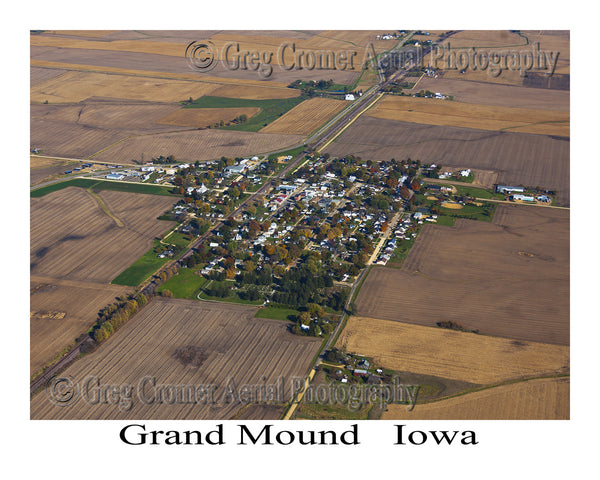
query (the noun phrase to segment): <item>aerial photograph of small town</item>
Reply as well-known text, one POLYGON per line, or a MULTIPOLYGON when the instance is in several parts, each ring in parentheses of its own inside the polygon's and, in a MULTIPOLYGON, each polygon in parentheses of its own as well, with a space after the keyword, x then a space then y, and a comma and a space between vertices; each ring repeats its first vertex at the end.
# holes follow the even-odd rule
POLYGON ((569 420, 570 408, 570 30, 424 30, 398 29, 368 30, 30 30, 30 54, 30 273, 30 419, 42 420, 569 420))

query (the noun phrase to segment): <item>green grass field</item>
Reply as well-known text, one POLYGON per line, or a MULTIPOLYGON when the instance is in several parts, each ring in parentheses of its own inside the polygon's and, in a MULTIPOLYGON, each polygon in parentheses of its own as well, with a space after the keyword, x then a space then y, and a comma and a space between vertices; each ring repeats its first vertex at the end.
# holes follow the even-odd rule
POLYGON ((414 243, 418 237, 418 233, 420 232, 420 227, 417 232, 417 236, 413 239, 412 237, 409 239, 397 239, 397 246, 391 258, 390 257, 390 262, 397 263, 401 263, 405 260, 409 253, 414 243))
POLYGON ((192 238, 180 232, 176 231, 165 237, 161 245, 160 240, 155 240, 152 248, 128 268, 110 282, 119 285, 136 286, 140 284, 171 259, 169 257, 159 258, 154 249, 162 246, 163 248, 167 245, 175 245, 175 254, 184 250, 190 243, 192 238))
POLYGON ((258 310, 254 317, 258 318, 273 319, 279 320, 290 321, 294 321, 294 317, 300 314, 298 310, 276 307, 266 307, 258 310))
POLYGON ((249 118, 245 123, 219 127, 220 129, 256 132, 275 120, 308 98, 306 96, 284 99, 277 99, 257 100, 207 96, 203 96, 183 108, 215 108, 258 107, 261 109, 259 113, 249 118))
MULTIPOLYGON (((491 222, 496 208, 496 204, 489 202, 483 202, 481 207, 467 203, 462 209, 451 209, 440 206, 440 211, 443 215, 458 218, 463 218, 491 222), (485 214, 487 210, 490 214, 485 214)), ((438 216, 438 223, 440 221, 438 216)))
POLYGON ((473 197, 478 198, 495 199, 504 200, 504 195, 487 190, 470 186, 464 185, 454 185, 457 190, 459 195, 464 195, 473 197))
POLYGON ((112 280, 112 284, 131 286, 137 286, 150 276, 167 262, 171 259, 167 257, 160 259, 153 249, 161 245, 159 241, 155 240, 153 247, 134 263, 114 279, 112 280))
POLYGON ((455 222, 456 219, 454 217, 450 217, 446 215, 438 215, 437 223, 434 224, 441 225, 450 226, 454 226, 455 222))
POLYGON ((135 193, 153 194, 167 196, 179 196, 181 195, 171 193, 171 187, 163 187, 145 184, 124 183, 116 181, 110 181, 82 178, 75 178, 36 189, 30 192, 30 197, 41 197, 47 194, 69 187, 91 188, 95 191, 108 190, 135 193))
POLYGON ((206 284, 207 280, 205 277, 196 274, 197 269, 181 268, 177 274, 161 285, 158 289, 159 293, 165 290, 169 290, 174 298, 189 299, 195 299, 198 290, 206 284))

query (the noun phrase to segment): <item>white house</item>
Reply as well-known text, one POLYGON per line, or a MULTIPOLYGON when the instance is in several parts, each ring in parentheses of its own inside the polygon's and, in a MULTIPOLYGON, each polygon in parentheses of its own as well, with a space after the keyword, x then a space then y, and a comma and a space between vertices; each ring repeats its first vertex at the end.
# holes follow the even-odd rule
POLYGON ((345 96, 345 100, 349 101, 353 101, 355 100, 355 96, 352 94, 346 94, 345 96))

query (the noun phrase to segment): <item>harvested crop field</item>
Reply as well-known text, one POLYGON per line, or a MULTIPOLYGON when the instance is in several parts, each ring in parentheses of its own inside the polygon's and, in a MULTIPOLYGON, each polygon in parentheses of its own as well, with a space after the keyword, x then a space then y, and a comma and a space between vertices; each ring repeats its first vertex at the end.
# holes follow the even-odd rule
POLYGON ((53 69, 37 67, 32 66, 30 69, 30 86, 32 87, 40 83, 45 82, 63 74, 66 73, 66 70, 58 69, 53 69))
MULTIPOLYGON (((80 382, 90 376, 97 376, 103 384, 132 386, 132 402, 129 409, 121 409, 116 405, 99 404, 91 405, 83 397, 68 407, 57 407, 51 403, 44 391, 31 398, 31 419, 232 419, 248 403, 269 400, 259 391, 237 403, 227 392, 241 392, 243 385, 282 385, 281 396, 275 398, 275 404, 290 401, 290 384, 292 376, 304 376, 321 344, 319 339, 296 336, 288 332, 286 322, 252 318, 256 310, 252 307, 160 298, 152 301, 93 353, 84 357, 68 367, 64 374, 80 382), (194 395, 186 397, 182 392, 177 401, 159 403, 159 390, 150 382, 139 387, 144 378, 154 379, 157 385, 190 385, 197 391, 203 386, 212 394, 199 397, 199 403, 193 403, 194 395), (183 348, 193 349, 197 353, 198 365, 178 359, 175 354, 183 348)), ((174 387, 164 392, 174 394, 174 387)))
POLYGON ((268 405, 252 404, 244 407, 235 415, 235 420, 279 420, 283 415, 286 409, 282 406, 276 405, 268 405))
POLYGON ((230 122, 240 115, 245 115, 249 118, 257 114, 261 109, 257 107, 238 108, 207 108, 179 109, 160 119, 157 123, 169 125, 182 126, 197 128, 202 128, 222 121, 226 123, 230 122))
MULTIPOLYGON (((517 32, 494 30, 479 31, 466 30, 454 34, 446 41, 442 42, 442 45, 448 45, 452 50, 460 49, 464 50, 473 47, 477 51, 484 50, 492 52, 528 52, 537 55, 534 44, 539 43, 539 51, 552 52, 555 56, 558 52, 554 77, 570 73, 570 40, 568 31, 542 32, 517 32)), ((443 69, 445 78, 460 79, 488 82, 498 84, 526 85, 528 78, 522 71, 506 68, 497 76, 490 74, 491 68, 477 69, 469 67, 464 70, 448 68, 445 59, 449 56, 445 54, 437 63, 437 67, 443 69)), ((547 64, 542 67, 548 72, 547 64)), ((532 76, 530 71, 527 76, 532 76)))
POLYGON ((503 338, 449 330, 436 327, 428 327, 395 321, 361 317, 350 317, 337 343, 338 348, 344 347, 348 352, 371 356, 378 365, 395 371, 426 375, 431 375, 481 385, 491 384, 519 378, 524 378, 569 372, 569 346, 519 341, 503 338))
POLYGON ((32 156, 30 158, 30 185, 34 185, 43 181, 44 180, 63 173, 68 168, 75 166, 79 166, 80 162, 73 162, 62 159, 56 159, 32 156))
MULTIPOLYGON (((289 83, 269 81, 265 82, 254 78, 248 79, 244 79, 227 77, 222 77, 189 73, 189 69, 185 71, 175 72, 148 70, 152 65, 147 65, 143 68, 134 69, 111 66, 102 66, 65 62, 58 62, 30 59, 30 65, 38 68, 59 69, 89 73, 99 73, 113 75, 117 75, 134 76, 142 78, 151 78, 181 81, 191 81, 200 83, 217 84, 217 86, 231 85, 236 86, 250 86, 264 88, 273 88, 279 90, 283 89, 292 90, 288 88, 289 83)), ((274 98, 282 98, 282 96, 275 94, 274 98)))
POLYGON ((541 110, 551 110, 568 112, 570 108, 570 92, 563 90, 533 89, 521 86, 501 85, 457 79, 423 77, 412 91, 428 90, 446 95, 453 96, 453 101, 475 104, 541 110))
POLYGON ((300 96, 301 92, 299 89, 295 89, 284 87, 278 87, 267 84, 266 86, 244 85, 225 85, 217 87, 215 90, 211 91, 211 96, 220 97, 234 98, 258 100, 286 98, 295 98, 300 96))
POLYGON ((469 330, 477 329, 482 334, 527 341, 569 345, 569 211, 538 207, 498 205, 493 223, 457 219, 454 227, 424 225, 401 269, 375 268, 371 270, 356 299, 359 315, 433 327, 439 321, 451 321, 469 330))
POLYGON ((175 203, 175 199, 161 196, 108 191, 103 191, 97 194, 103 201, 111 213, 123 223, 125 227, 119 227, 113 219, 103 211, 93 196, 82 188, 68 187, 39 198, 31 198, 30 222, 31 242, 30 248, 31 274, 63 279, 108 283, 152 247, 154 237, 161 235, 173 226, 173 222, 162 221, 156 219, 175 203))
POLYGON ((332 99, 320 98, 312 98, 301 103, 270 124, 259 131, 262 133, 283 133, 303 135, 308 135, 347 105, 345 101, 332 99))
POLYGON ((387 95, 368 111, 367 115, 372 117, 431 125, 442 125, 498 131, 502 130, 507 131, 570 137, 570 116, 568 111, 523 109, 498 106, 478 105, 454 101, 387 95))
POLYGON ((220 130, 210 129, 210 130, 167 133, 129 138, 99 153, 92 158, 97 161, 128 162, 132 159, 140 159, 142 154, 146 158, 173 155, 180 161, 187 162, 192 162, 219 158, 223 156, 235 158, 281 149, 300 143, 303 139, 301 135, 279 134, 265 134, 249 132, 220 130))
POLYGON ((208 94, 220 85, 182 80, 158 79, 129 75, 115 75, 102 73, 69 71, 61 75, 35 85, 31 89, 30 98, 32 102, 66 103, 83 101, 91 97, 105 97, 157 102, 176 102, 186 100, 190 97, 195 98, 208 94))
POLYGON ((85 127, 114 130, 121 129, 125 132, 130 133, 138 132, 140 133, 165 131, 174 129, 156 123, 169 114, 180 109, 179 105, 160 104, 154 105, 146 103, 129 103, 125 101, 113 101, 96 98, 74 105, 45 105, 31 104, 30 111, 32 121, 45 121, 63 124, 67 126, 77 124, 72 128, 85 127))
MULTIPOLYGON (((210 81, 217 77, 220 83, 234 83, 226 79, 237 79, 239 83, 264 84, 274 83, 278 86, 285 86, 298 78, 298 73, 295 69, 285 70, 276 65, 273 66, 272 72, 268 79, 261 81, 259 75, 255 70, 243 69, 231 70, 219 63, 208 75, 201 72, 190 74, 190 69, 184 57, 185 45, 177 45, 181 55, 176 56, 130 51, 106 50, 94 50, 79 48, 65 48, 50 46, 34 46, 30 47, 31 66, 43 66, 77 70, 93 70, 107 72, 113 69, 126 70, 133 74, 150 71, 195 77, 199 82, 210 81)), ((327 76, 337 83, 352 84, 360 71, 360 65, 354 64, 354 70, 348 69, 327 70, 327 76)), ((317 80, 322 78, 322 72, 314 70, 308 79, 317 80)), ((144 42, 150 47, 157 42, 144 42)), ((307 77, 305 72, 302 77, 307 77)))
POLYGON ((447 167, 463 166, 500 172, 498 182, 509 185, 539 186, 556 191, 559 204, 568 206, 570 202, 570 138, 511 132, 493 132, 485 130, 447 126, 424 125, 362 116, 341 134, 326 150, 330 155, 339 157, 350 154, 375 161, 412 158, 443 165, 447 167))
MULTIPOLYGON (((93 127, 64 122, 58 122, 36 118, 32 118, 30 124, 30 145, 37 148, 45 155, 80 159, 85 159, 90 155, 119 141, 128 136, 129 132, 117 129, 93 127)), ((129 158, 126 163, 131 163, 129 158)))
POLYGON ((98 41, 90 39, 85 39, 40 35, 31 35, 30 40, 30 46, 54 47, 64 49, 110 50, 109 51, 145 53, 172 56, 183 58, 185 51, 185 45, 171 42, 127 40, 98 41))
POLYGON ((66 348, 74 342, 75 338, 89 329, 95 321, 99 310, 106 305, 113 302, 115 297, 126 293, 126 287, 122 287, 97 283, 53 279, 48 277, 32 276, 30 280, 31 287, 30 302, 30 371, 31 375, 35 374, 59 352, 66 348), (65 314, 63 318, 53 318, 47 314, 50 312, 59 312, 65 314))
POLYGON ((397 404, 389 405, 387 411, 382 414, 382 420, 561 420, 570 418, 570 378, 549 378, 533 380, 495 387, 439 401, 421 405, 417 404, 413 410, 409 412, 406 406, 397 404))

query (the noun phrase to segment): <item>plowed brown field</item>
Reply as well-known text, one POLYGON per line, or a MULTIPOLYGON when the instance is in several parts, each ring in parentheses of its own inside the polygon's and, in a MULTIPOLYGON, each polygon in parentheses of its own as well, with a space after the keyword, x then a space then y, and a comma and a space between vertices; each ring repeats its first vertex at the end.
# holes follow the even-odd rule
POLYGON ((108 304, 113 302, 115 298, 127 292, 126 287, 116 286, 106 284, 64 280, 58 280, 48 277, 32 276, 30 280, 31 284, 30 309, 31 313, 38 312, 38 315, 30 315, 30 374, 34 375, 58 353, 72 344, 77 337, 89 329, 96 320, 98 311, 108 304), (66 314, 63 319, 50 318, 44 318, 43 313, 49 311, 62 312, 66 314))
POLYGON ((166 133, 144 136, 131 137, 93 156, 93 159, 98 161, 129 162, 133 159, 140 160, 142 153, 146 159, 163 155, 174 155, 179 161, 192 162, 219 158, 223 156, 230 157, 241 157, 285 148, 300 143, 303 139, 301 135, 279 134, 268 134, 238 131, 214 130, 208 130, 166 133))
POLYGON ((111 212, 125 224, 123 228, 118 227, 112 219, 102 211, 92 196, 80 188, 70 187, 31 200, 31 274, 63 279, 108 283, 152 247, 154 237, 167 231, 175 223, 156 219, 172 205, 175 199, 154 195, 134 194, 121 192, 103 191, 98 194, 106 204, 111 212))
POLYGON ((565 210, 519 206, 500 205, 497 210, 493 223, 458 219, 454 227, 425 225, 401 269, 373 267, 356 300, 359 315, 427 326, 435 326, 437 322, 450 320, 468 329, 477 329, 480 333, 520 340, 565 345, 569 343, 569 212, 565 210))
POLYGON ((570 116, 568 111, 540 110, 481 105, 436 99, 416 98, 404 96, 386 96, 368 111, 367 115, 372 117, 432 125, 443 125, 499 131, 503 130, 508 131, 570 137, 570 116))
POLYGON ((424 163, 428 162, 450 167, 467 166, 475 168, 500 172, 498 182, 508 185, 540 186, 557 191, 559 204, 568 206, 570 202, 570 138, 533 134, 505 132, 494 132, 480 129, 418 124, 362 116, 343 132, 325 151, 334 156, 355 155, 367 159, 388 161, 393 158, 399 161, 406 158, 419 159, 424 163))
MULTIPOLYGON (((238 404, 228 392, 241 392, 243 385, 282 385, 281 395, 274 400, 290 401, 291 377, 305 375, 321 344, 319 339, 297 336, 289 333, 285 321, 254 319, 256 309, 251 307, 172 299, 155 299, 131 320, 115 333, 96 351, 75 362, 63 373, 81 384, 87 377, 96 376, 103 385, 131 386, 131 409, 121 409, 115 404, 92 404, 81 394, 75 403, 68 406, 54 406, 44 391, 31 398, 31 419, 232 419, 250 400, 267 401, 259 393, 241 398, 238 404), (157 385, 189 385, 195 388, 212 385, 213 394, 208 404, 194 403, 184 399, 158 402, 158 393, 151 382, 139 389, 144 378, 154 379, 157 385), (176 349, 191 345, 207 358, 197 367, 184 364, 172 357, 176 349)), ((273 415, 260 408, 250 414, 255 418, 273 415)))
POLYGON ((240 115, 245 114, 249 118, 255 115, 260 111, 260 107, 247 107, 245 108, 206 108, 180 109, 160 119, 157 123, 169 125, 183 126, 195 128, 200 128, 212 125, 221 121, 226 122, 230 122, 240 115))

